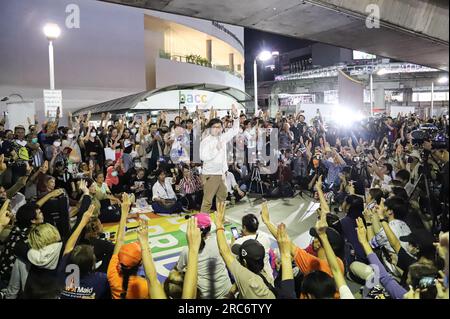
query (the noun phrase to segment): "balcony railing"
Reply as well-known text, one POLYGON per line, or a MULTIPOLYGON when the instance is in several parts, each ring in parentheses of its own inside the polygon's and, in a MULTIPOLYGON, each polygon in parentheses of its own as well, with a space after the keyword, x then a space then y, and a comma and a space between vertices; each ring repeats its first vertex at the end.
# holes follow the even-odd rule
POLYGON ((162 58, 174 61, 193 64, 214 69, 219 71, 226 72, 242 80, 243 80, 243 75, 240 73, 233 70, 230 66, 226 65, 216 65, 211 63, 207 59, 197 55, 188 55, 184 56, 178 55, 172 55, 169 53, 164 51, 160 51, 159 57, 162 58))

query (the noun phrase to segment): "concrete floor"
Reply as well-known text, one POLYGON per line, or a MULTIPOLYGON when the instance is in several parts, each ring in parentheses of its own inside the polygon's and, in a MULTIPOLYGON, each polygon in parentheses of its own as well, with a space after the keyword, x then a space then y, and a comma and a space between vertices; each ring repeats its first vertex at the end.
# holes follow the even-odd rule
MULTIPOLYGON (((320 205, 304 194, 302 198, 298 195, 292 198, 280 199, 272 199, 268 201, 269 212, 271 221, 276 225, 282 222, 286 225, 288 235, 295 244, 302 248, 306 247, 310 244, 311 238, 309 234, 309 229, 314 226, 318 216, 315 212, 320 205)), ((245 198, 240 202, 233 206, 228 206, 226 210, 226 219, 231 222, 241 225, 241 219, 245 214, 252 213, 259 217, 261 231, 270 235, 270 233, 260 218, 261 200, 253 198, 245 198)))

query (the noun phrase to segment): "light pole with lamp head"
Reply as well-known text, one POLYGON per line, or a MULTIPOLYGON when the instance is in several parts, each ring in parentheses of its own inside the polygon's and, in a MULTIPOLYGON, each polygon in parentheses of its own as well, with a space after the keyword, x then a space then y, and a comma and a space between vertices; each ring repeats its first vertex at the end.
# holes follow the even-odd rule
POLYGON ((255 57, 253 65, 254 77, 254 113, 256 117, 256 115, 258 111, 258 99, 257 78, 257 60, 263 61, 261 62, 267 61, 273 57, 278 55, 280 53, 276 52, 270 52, 265 50, 261 52, 255 57))
POLYGON ((50 85, 50 89, 53 90, 55 89, 54 68, 54 62, 53 45, 53 41, 59 37, 61 33, 61 30, 58 25, 57 25, 53 23, 49 23, 44 26, 43 31, 49 42, 49 63, 50 85))

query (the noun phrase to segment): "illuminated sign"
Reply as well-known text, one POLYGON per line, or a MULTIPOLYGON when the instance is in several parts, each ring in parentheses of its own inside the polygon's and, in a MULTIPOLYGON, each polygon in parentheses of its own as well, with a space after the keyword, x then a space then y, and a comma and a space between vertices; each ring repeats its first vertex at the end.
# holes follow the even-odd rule
POLYGON ((187 104, 185 105, 194 104, 199 105, 208 103, 207 95, 206 94, 202 94, 186 93, 180 90, 179 95, 179 104, 187 104))

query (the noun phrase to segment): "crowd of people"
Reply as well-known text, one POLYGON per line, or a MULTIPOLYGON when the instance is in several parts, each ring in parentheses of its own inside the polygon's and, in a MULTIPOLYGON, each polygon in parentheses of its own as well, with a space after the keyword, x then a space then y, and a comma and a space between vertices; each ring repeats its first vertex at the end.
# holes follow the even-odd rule
POLYGON ((127 117, 101 113, 99 121, 92 121, 91 113, 75 117, 69 114, 68 126, 60 126, 58 114, 42 123, 31 120, 10 130, 5 129, 5 118, 0 124, 0 297, 8 299, 22 298, 117 299, 195 299, 256 299, 337 298, 448 299, 448 117, 422 119, 414 114, 371 118, 344 128, 331 121, 325 122, 320 115, 307 121, 303 113, 288 115, 278 113, 271 119, 266 111, 250 117, 234 108, 225 116, 219 118, 213 108, 207 117, 198 109, 191 115, 185 108, 171 122, 163 111, 154 122, 150 116, 127 117), (285 224, 272 224, 267 202, 262 202, 260 216, 242 213, 242 231, 229 242, 225 236, 226 206, 234 205, 253 193, 268 199, 297 196, 320 203, 316 225, 310 229, 311 245, 299 248, 288 236, 285 224), (183 214, 190 216, 186 232, 187 244, 165 282, 159 282, 148 239, 147 222, 140 219, 136 242, 124 243, 128 213, 137 204, 161 215, 183 214), (119 223, 114 242, 105 237, 102 226, 106 223, 119 223), (278 243, 274 250, 269 234, 260 231, 260 222, 265 225, 278 243), (350 288, 349 281, 362 288, 356 292, 350 288), (263 157, 271 152, 274 158, 263 157))

